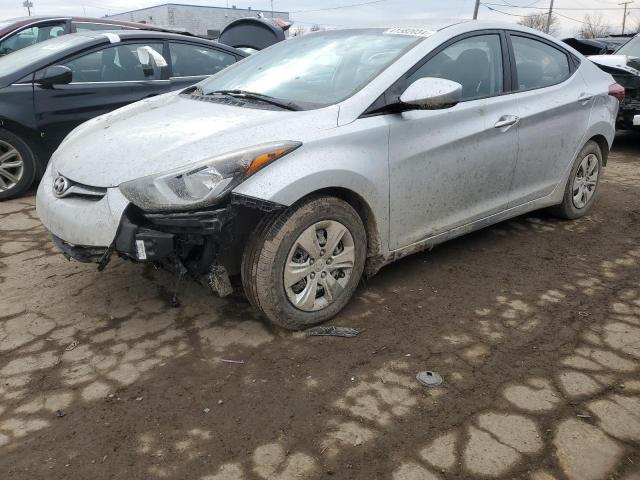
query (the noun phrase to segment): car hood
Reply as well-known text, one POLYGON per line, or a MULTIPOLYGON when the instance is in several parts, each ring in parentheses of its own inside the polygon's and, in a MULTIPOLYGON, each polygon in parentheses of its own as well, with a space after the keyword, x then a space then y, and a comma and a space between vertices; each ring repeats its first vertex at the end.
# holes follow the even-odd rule
POLYGON ((590 60, 595 63, 604 70, 610 73, 624 73, 636 75, 640 75, 640 71, 636 68, 638 62, 636 58, 625 55, 593 55, 586 57, 590 60))
POLYGON ((230 105, 195 99, 186 95, 171 93, 133 104, 86 122, 71 132, 52 156, 52 167, 60 174, 76 182, 97 187, 115 187, 127 181, 187 165, 242 148, 274 141, 294 140, 301 141, 313 137, 313 133, 336 127, 339 107, 334 106, 316 110, 302 111, 274 110, 230 105))

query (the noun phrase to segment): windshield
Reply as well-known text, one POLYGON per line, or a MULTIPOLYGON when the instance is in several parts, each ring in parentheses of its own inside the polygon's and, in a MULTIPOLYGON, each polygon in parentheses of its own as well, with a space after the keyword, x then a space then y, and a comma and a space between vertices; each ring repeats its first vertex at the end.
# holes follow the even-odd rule
POLYGON ((265 50, 259 52, 211 77, 199 86, 204 94, 227 90, 249 91, 291 102, 303 108, 317 108, 337 103, 353 95, 415 44, 423 39, 418 36, 400 35, 376 29, 332 31, 310 34, 281 42, 265 50))
POLYGON ((640 58, 640 37, 636 36, 626 43, 619 48, 614 54, 627 55, 632 56, 640 58))
POLYGON ((48 40, 26 47, 15 52, 10 55, 0 57, 0 77, 10 75, 24 67, 41 60, 55 53, 81 44, 86 42, 88 38, 86 36, 74 34, 76 35, 65 35, 48 40))

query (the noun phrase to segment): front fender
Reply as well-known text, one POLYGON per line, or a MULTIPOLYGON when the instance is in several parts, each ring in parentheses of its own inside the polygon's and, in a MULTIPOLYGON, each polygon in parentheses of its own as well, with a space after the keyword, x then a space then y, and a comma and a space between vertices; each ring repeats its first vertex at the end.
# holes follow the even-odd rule
POLYGON ((384 120, 377 118, 367 118, 327 132, 323 138, 310 141, 292 153, 274 162, 252 176, 234 189, 233 193, 290 206, 308 195, 318 191, 332 188, 350 191, 363 200, 373 216, 373 222, 376 226, 382 254, 386 253, 388 245, 389 205, 388 139, 388 128, 384 120))

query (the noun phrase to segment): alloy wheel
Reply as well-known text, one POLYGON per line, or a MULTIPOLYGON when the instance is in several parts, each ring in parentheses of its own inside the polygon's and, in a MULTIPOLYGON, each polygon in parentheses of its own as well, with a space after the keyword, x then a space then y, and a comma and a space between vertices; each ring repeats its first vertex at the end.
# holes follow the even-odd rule
POLYGON ((332 220, 328 220, 315 223, 302 232, 293 245, 287 257, 284 272, 284 285, 287 296, 292 305, 301 310, 309 312, 323 309, 330 305, 341 295, 351 276, 355 259, 355 249, 353 237, 347 228, 339 222, 332 220))
POLYGON ((22 156, 18 150, 10 144, 4 141, 0 140, 0 192, 9 190, 17 185, 24 173, 24 162, 22 156))
POLYGON ((577 170, 573 180, 572 191, 573 203, 576 208, 581 209, 586 206, 594 195, 598 181, 599 169, 599 162, 596 154, 588 154, 581 162, 577 170))

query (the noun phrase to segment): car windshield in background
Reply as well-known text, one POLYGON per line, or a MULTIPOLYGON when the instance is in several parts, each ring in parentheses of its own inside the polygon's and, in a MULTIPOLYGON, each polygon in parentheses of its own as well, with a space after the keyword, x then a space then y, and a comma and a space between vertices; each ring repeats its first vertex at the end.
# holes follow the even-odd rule
POLYGON ((640 58, 640 37, 636 36, 626 43, 619 48, 614 54, 626 55, 640 58))
POLYGON ((317 108, 337 103, 353 95, 415 44, 424 37, 384 33, 381 29, 333 31, 312 34, 282 42, 262 51, 215 75, 200 85, 202 92, 207 95, 228 91, 239 91, 250 92, 292 103, 303 108, 317 108))
POLYGON ((32 45, 19 50, 9 55, 0 57, 0 77, 7 76, 32 63, 37 62, 55 53, 81 44, 87 41, 88 37, 78 34, 73 35, 66 35, 32 45))

